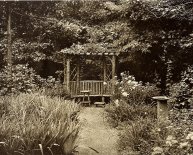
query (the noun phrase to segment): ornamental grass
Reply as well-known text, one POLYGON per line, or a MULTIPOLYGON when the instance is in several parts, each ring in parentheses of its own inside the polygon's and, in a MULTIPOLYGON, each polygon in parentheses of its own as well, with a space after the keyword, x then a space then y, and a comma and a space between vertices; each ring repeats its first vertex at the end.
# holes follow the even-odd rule
POLYGON ((1 155, 65 155, 69 155, 73 154, 77 139, 80 126, 78 120, 79 109, 78 105, 70 101, 66 101, 58 97, 51 98, 51 97, 32 93, 34 94, 21 94, 17 96, 7 97, 1 97, 0 102, 0 141, 0 149, 1 155))

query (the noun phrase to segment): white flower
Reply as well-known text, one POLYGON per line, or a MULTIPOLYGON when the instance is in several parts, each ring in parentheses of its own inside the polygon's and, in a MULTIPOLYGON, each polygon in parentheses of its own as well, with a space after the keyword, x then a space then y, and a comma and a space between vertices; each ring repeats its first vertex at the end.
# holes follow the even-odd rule
POLYGON ((131 82, 131 80, 127 80, 129 81, 126 83, 130 84, 131 82))
POLYGON ((125 74, 123 72, 119 75, 123 76, 125 74))
POLYGON ((107 85, 107 81, 106 83, 104 80, 103 85, 107 85))
POLYGON ((137 87, 133 86, 132 89, 135 89, 137 87))
POLYGON ((191 132, 187 135, 186 139, 189 140, 193 140, 193 132, 191 132))
POLYGON ((159 128, 156 130, 159 132, 162 130, 159 128))
POLYGON ((132 81, 131 84, 134 85, 139 84, 135 81, 132 81))
POLYGON ((115 106, 118 107, 119 105, 119 100, 117 98, 115 101, 115 106))
POLYGON ((33 91, 29 89, 28 90, 27 88, 27 92, 30 93, 33 91))
POLYGON ((169 146, 173 146, 171 145, 175 144, 179 142, 175 139, 176 138, 171 135, 169 135, 166 140, 166 144, 169 146))
POLYGON ((182 144, 181 142, 179 148, 183 148, 188 146, 188 142, 183 142, 182 144))
POLYGON ((134 83, 133 81, 134 85, 138 85, 138 82, 134 81, 134 83))
POLYGON ((163 153, 163 149, 160 147, 155 147, 154 149, 153 147, 153 151, 152 155, 156 155, 161 154, 163 153))
POLYGON ((122 94, 125 98, 126 96, 127 98, 128 94, 127 92, 123 92, 122 94))

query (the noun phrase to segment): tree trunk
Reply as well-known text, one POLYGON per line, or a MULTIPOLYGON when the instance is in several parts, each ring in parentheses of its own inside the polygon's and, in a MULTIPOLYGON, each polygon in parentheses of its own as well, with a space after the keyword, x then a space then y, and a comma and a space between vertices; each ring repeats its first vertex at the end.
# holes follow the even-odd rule
POLYGON ((12 56, 11 41, 11 6, 10 5, 12 4, 8 3, 7 6, 7 16, 8 14, 7 18, 8 16, 7 21, 7 64, 11 66, 12 64, 12 56))

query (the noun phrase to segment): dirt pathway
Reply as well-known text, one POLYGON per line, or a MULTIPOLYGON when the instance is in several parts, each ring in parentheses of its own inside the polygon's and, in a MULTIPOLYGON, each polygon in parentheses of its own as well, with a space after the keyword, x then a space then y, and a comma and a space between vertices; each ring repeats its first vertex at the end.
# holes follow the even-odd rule
POLYGON ((118 138, 117 131, 109 126, 107 122, 105 121, 104 116, 104 108, 96 107, 85 107, 82 111, 80 115, 80 119, 83 125, 81 130, 80 133, 79 145, 78 152, 79 150, 79 155, 96 155, 94 154, 103 155, 118 155, 116 147, 117 140, 118 138))

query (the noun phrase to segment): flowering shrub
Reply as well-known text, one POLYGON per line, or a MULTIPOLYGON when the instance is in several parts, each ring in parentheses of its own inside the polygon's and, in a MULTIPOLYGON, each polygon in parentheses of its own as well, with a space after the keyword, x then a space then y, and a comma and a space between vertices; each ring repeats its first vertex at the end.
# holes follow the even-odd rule
POLYGON ((182 131, 181 127, 180 127, 176 129, 175 129, 173 134, 177 135, 176 136, 170 135, 166 138, 164 142, 166 142, 160 147, 158 146, 153 148, 153 150, 152 155, 168 154, 169 155, 185 155, 192 154, 193 152, 193 132, 189 132, 187 133, 186 131, 182 131))
MULTIPOLYGON (((121 76, 122 77, 121 81, 117 81, 117 85, 116 91, 114 103, 107 107, 107 116, 111 118, 111 123, 117 124, 115 125, 121 128, 121 133, 119 139, 119 145, 120 151, 122 155, 128 154, 159 155, 182 155, 193 154, 193 120, 193 110, 187 109, 179 110, 175 108, 169 111, 169 120, 164 122, 157 122, 156 115, 155 106, 151 106, 151 100, 149 100, 152 96, 156 96, 160 93, 156 87, 149 84, 144 84, 144 85, 140 82, 136 82, 134 77, 130 76, 126 73, 122 73, 121 76)), ((192 71, 189 70, 189 72, 184 73, 184 77, 181 83, 180 90, 175 89, 175 91, 171 92, 177 102, 184 103, 185 106, 187 101, 191 103, 190 97, 185 95, 190 95, 189 90, 191 91, 192 88, 191 83, 192 71), (181 94, 185 100, 178 101, 181 94), (178 92, 183 92, 184 90, 185 94, 181 93, 178 92)))
MULTIPOLYGON (((152 146, 154 142, 151 141, 156 140, 157 135, 150 132, 155 128, 156 124, 156 108, 151 101, 151 97, 159 95, 159 90, 154 86, 148 83, 144 84, 141 82, 137 82, 134 77, 125 72, 126 73, 121 73, 121 80, 116 82, 116 90, 113 98, 115 102, 106 107, 107 117, 111 124, 112 124, 122 130, 119 139, 119 147, 122 154, 132 154, 136 153, 145 154, 150 154, 152 150, 150 146, 152 146)), ((159 137, 164 137, 163 135, 159 137)))
POLYGON ((128 104, 137 105, 147 103, 152 103, 150 102, 151 97, 155 96, 159 94, 159 91, 155 86, 148 83, 147 83, 143 85, 142 82, 138 82, 136 81, 134 76, 132 76, 127 73, 121 73, 121 79, 119 82, 117 79, 116 84, 116 94, 114 95, 114 99, 115 98, 121 99, 127 101, 128 104))
POLYGON ((140 119, 133 121, 129 124, 124 127, 120 137, 119 144, 120 149, 122 153, 120 154, 137 154, 150 155, 148 154, 157 155, 187 155, 193 153, 193 128, 192 130, 193 123, 192 121, 193 111, 187 111, 183 114, 177 110, 171 110, 170 113, 169 121, 161 122, 160 124, 157 120, 150 117, 146 117, 145 119, 141 117, 140 119), (175 118, 178 117, 178 119, 175 118))

